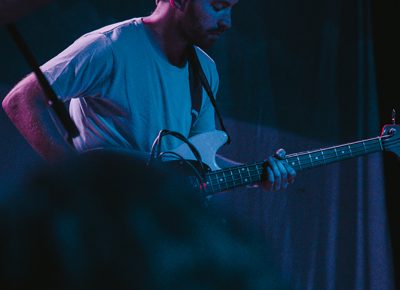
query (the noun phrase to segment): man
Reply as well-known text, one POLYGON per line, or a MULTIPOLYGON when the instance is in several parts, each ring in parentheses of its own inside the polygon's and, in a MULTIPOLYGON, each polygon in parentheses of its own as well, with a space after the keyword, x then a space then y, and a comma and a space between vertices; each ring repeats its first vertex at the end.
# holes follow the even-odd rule
MULTIPOLYGON (((187 137, 215 130, 214 110, 207 95, 203 90, 201 106, 197 118, 192 123, 191 108, 191 98, 188 71, 188 52, 193 45, 197 46, 195 50, 214 95, 218 87, 218 76, 214 62, 198 47, 205 48, 211 47, 223 32, 231 27, 231 10, 238 0, 156 0, 156 10, 148 17, 137 18, 111 25, 85 35, 56 57, 44 65, 42 69, 59 97, 64 101, 69 103, 70 114, 80 131, 80 136, 73 141, 75 150, 61 137, 48 112, 43 92, 32 74, 18 84, 4 99, 3 106, 10 118, 32 146, 47 160, 57 160, 67 155, 92 149, 114 147, 149 152, 153 141, 160 129, 176 131, 187 137)), ((278 190, 285 187, 294 180, 296 171, 285 162, 269 156, 266 165, 266 177, 263 185, 266 190, 278 190)), ((167 140, 165 147, 169 149, 177 145, 177 141, 171 138, 167 140)))

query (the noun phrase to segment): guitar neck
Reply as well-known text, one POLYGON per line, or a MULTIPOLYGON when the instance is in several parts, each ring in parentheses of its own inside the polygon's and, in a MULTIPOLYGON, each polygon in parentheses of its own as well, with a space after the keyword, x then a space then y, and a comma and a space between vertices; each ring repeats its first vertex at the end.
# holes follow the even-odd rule
MULTIPOLYGON (((364 140, 316 150, 291 154, 286 156, 285 160, 289 164, 297 171, 308 169, 349 159, 384 150, 382 140, 385 136, 373 138, 364 140)), ((228 190, 240 186, 252 184, 261 181, 263 172, 264 162, 259 162, 254 164, 244 165, 218 170, 206 174, 203 189, 205 192, 210 194, 228 190)))

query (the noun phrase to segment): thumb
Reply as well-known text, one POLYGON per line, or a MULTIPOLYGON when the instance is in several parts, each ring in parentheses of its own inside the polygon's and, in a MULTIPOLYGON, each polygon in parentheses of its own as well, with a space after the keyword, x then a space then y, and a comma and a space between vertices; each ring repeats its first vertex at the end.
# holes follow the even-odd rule
POLYGON ((278 149, 275 153, 275 156, 279 159, 284 159, 286 155, 286 151, 285 150, 281 148, 282 149, 278 149))

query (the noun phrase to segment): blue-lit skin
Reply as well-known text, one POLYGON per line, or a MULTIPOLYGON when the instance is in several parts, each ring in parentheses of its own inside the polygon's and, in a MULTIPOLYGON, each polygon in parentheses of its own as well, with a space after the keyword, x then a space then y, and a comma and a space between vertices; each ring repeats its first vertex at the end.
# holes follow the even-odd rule
POLYGON ((188 1, 188 4, 184 7, 181 20, 180 21, 182 30, 181 33, 194 44, 205 49, 211 47, 225 31, 231 28, 232 22, 231 17, 232 9, 238 2, 238 0, 227 0, 223 1, 207 0, 196 0, 194 1, 188 1))
POLYGON ((152 32, 155 41, 167 57, 171 64, 180 67, 185 65, 187 48, 194 44, 204 49, 210 48, 218 39, 220 35, 231 27, 231 12, 233 7, 237 4, 239 0, 174 0, 159 0, 156 9, 150 16, 143 18, 143 22, 152 32))

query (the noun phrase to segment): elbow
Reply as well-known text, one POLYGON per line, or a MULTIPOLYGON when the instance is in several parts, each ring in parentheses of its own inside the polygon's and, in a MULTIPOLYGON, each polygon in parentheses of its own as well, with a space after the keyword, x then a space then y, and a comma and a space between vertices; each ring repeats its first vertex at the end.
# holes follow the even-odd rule
POLYGON ((5 112, 11 120, 15 119, 15 116, 17 116, 21 110, 21 107, 20 100, 17 95, 11 93, 7 95, 2 102, 2 107, 5 112))
POLYGON ((15 100, 14 96, 10 93, 3 99, 2 103, 2 107, 3 109, 9 117, 12 113, 12 112, 17 110, 18 109, 18 105, 16 101, 15 100))
POLYGON ((40 92, 35 88, 32 77, 28 77, 15 86, 2 101, 2 107, 4 111, 5 111, 9 118, 13 120, 19 114, 24 112, 28 108, 34 107, 36 103, 42 101, 40 97, 40 92))

